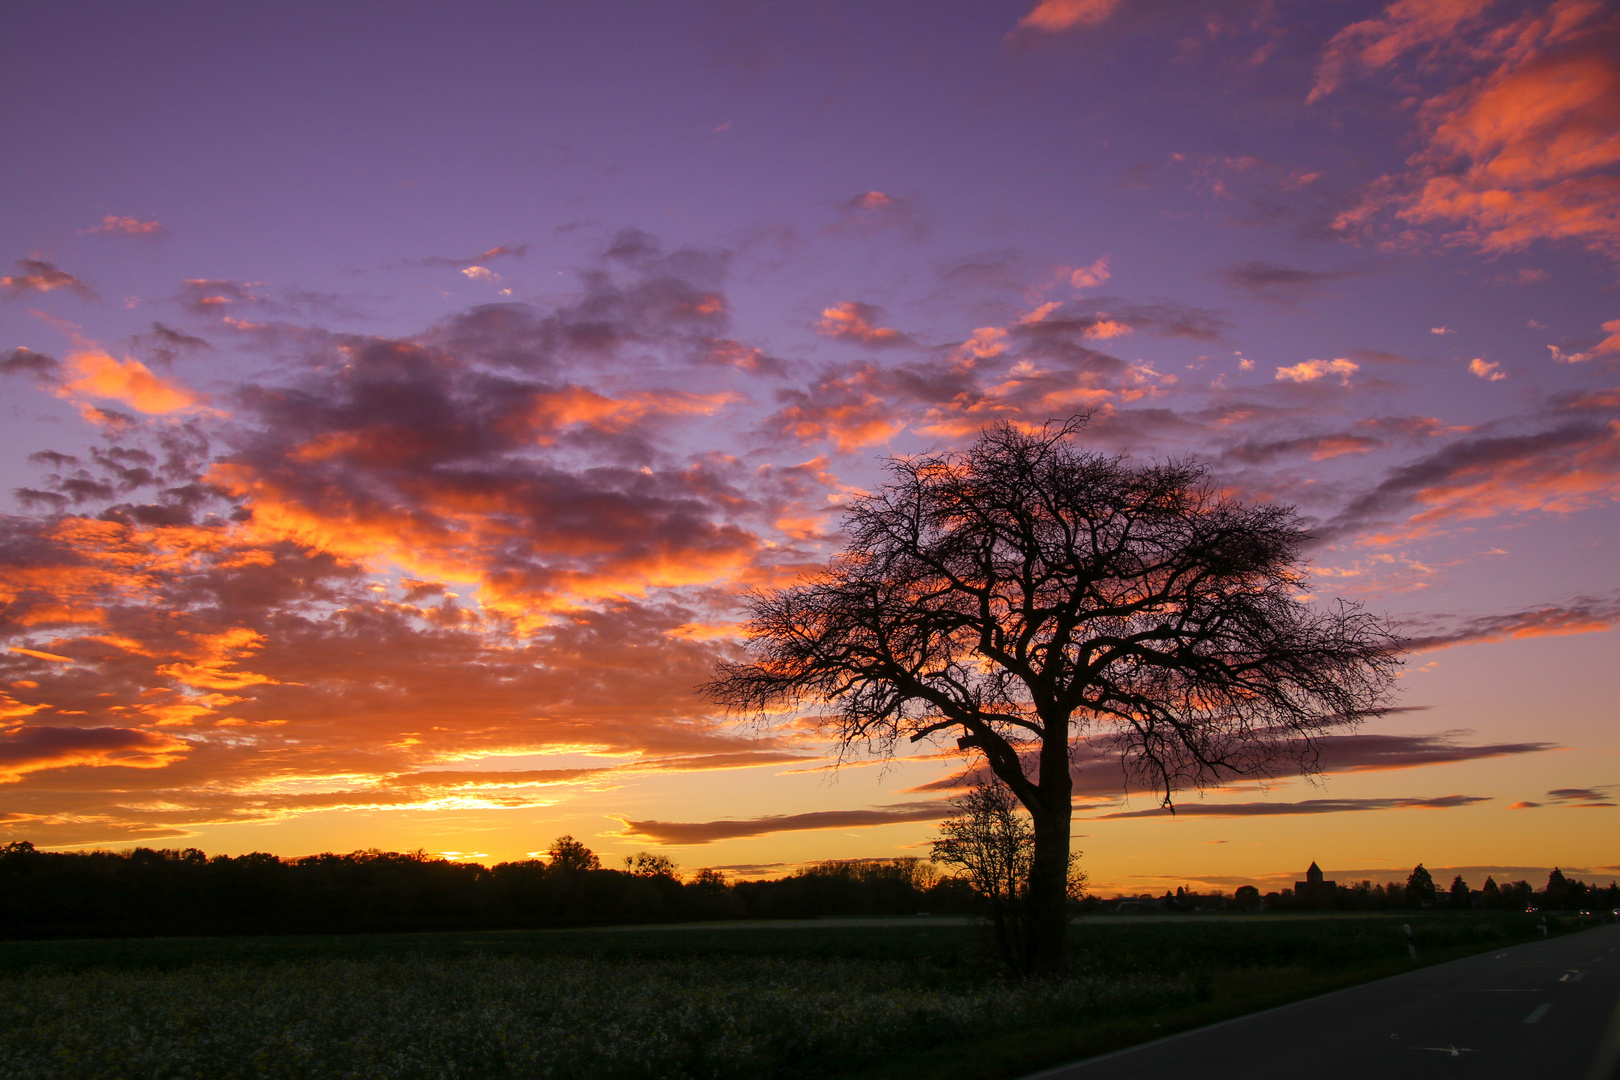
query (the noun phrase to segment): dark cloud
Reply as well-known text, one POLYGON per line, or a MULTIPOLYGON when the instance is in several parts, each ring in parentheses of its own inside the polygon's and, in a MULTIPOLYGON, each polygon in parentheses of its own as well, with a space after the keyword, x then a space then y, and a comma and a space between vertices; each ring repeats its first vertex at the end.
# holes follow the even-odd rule
POLYGON ((1611 808, 1616 806, 1615 798, 1615 785, 1592 788, 1568 788, 1554 789, 1547 792, 1545 803, 1533 802, 1520 802, 1513 805, 1513 809, 1532 808, 1548 805, 1577 808, 1611 808))
POLYGON ((1107 820, 1163 816, 1222 817, 1305 815, 1361 811, 1417 808, 1428 809, 1447 809, 1491 801, 1489 796, 1448 795, 1434 798, 1381 798, 1315 799, 1292 802, 1207 803, 1180 803, 1173 809, 1159 808, 1088 815, 1088 819, 1107 820))
POLYGON ((475 362, 540 374, 574 366, 599 367, 623 359, 629 350, 641 351, 643 365, 650 355, 684 363, 713 361, 736 345, 726 340, 730 325, 728 304, 721 287, 731 258, 727 252, 683 248, 664 254, 652 238, 626 240, 622 235, 616 243, 615 268, 593 267, 580 273, 581 292, 569 302, 544 312, 518 303, 483 305, 454 318, 424 337, 465 363, 475 362))
POLYGON ((87 284, 72 274, 45 260, 25 258, 14 263, 20 272, 14 275, 0 276, 0 291, 15 298, 29 293, 44 293, 66 288, 86 300, 94 299, 96 294, 87 284))
POLYGON ((464 258, 436 256, 405 260, 406 264, 425 267, 462 268, 504 258, 522 258, 529 249, 528 243, 518 245, 498 245, 464 258))
POLYGON ((1398 535, 1420 535, 1446 522, 1554 506, 1566 509, 1607 500, 1620 471, 1620 430, 1596 419, 1569 421, 1541 431, 1508 435, 1474 434, 1461 437, 1434 452, 1389 470, 1384 480, 1370 491, 1358 497, 1316 531, 1319 538, 1329 539, 1387 524, 1415 504, 1425 508, 1399 527, 1398 535))
POLYGON ((157 768, 168 764, 172 758, 187 751, 187 744, 171 736, 124 727, 70 727, 39 725, 25 725, 0 732, 0 784, 26 773, 73 766, 107 766, 118 765, 140 768, 157 768))
POLYGON ((1325 284, 1356 275, 1354 271, 1314 271, 1290 267, 1263 261, 1248 261, 1216 271, 1215 278, 1236 292, 1276 304, 1294 304, 1320 290, 1325 284))
POLYGON ((874 190, 857 194, 835 205, 839 218, 824 229, 829 234, 867 237, 884 233, 892 233, 912 242, 920 242, 928 238, 930 223, 916 194, 892 195, 874 190))
POLYGON ((149 332, 134 335, 131 340, 132 347, 142 350, 145 356, 153 363, 167 367, 171 366, 181 355, 211 351, 215 347, 204 338, 184 332, 161 322, 154 321, 149 332))
MULTIPOLYGON (((1432 735, 1360 734, 1326 735, 1315 740, 1312 748, 1300 747, 1297 753, 1307 755, 1324 774, 1395 770, 1541 752, 1558 748, 1554 744, 1541 742, 1478 744, 1461 743, 1462 731, 1432 735)), ((1075 797, 1090 800, 1112 800, 1125 796, 1134 786, 1117 756, 1100 744, 1088 742, 1075 747, 1072 775, 1075 797)), ((983 765, 965 768, 908 790, 917 793, 960 791, 987 778, 983 765)))
POLYGON ((1103 323, 1121 324, 1135 331, 1145 331, 1160 337, 1210 342, 1224 340, 1224 331, 1232 325, 1215 311, 1168 300, 1140 304, 1120 297, 1102 296, 1069 303, 1058 311, 1042 319, 1019 324, 1012 333, 1036 340, 1048 340, 1060 337, 1071 340, 1093 337, 1103 323))
POLYGON ((17 347, 6 353, 0 361, 0 375, 25 375, 46 386, 53 385, 58 381, 59 363, 51 356, 23 347, 17 347))
POLYGON ((206 279, 196 278, 183 280, 181 290, 176 298, 183 308, 193 313, 218 318, 232 310, 232 305, 256 304, 264 298, 251 291, 251 287, 228 279, 206 279))
POLYGON ((1313 460, 1323 460, 1347 454, 1360 454, 1382 449, 1387 445, 1383 440, 1365 435, 1347 432, 1267 441, 1250 440, 1224 450, 1221 455, 1221 461, 1234 461, 1249 465, 1262 465, 1284 457, 1307 456, 1313 460))
POLYGON ((1326 773, 1393 770, 1542 752, 1557 748, 1555 744, 1543 742, 1506 743, 1474 745, 1461 744, 1457 741, 1462 733, 1445 733, 1437 735, 1400 735, 1362 734, 1325 736, 1317 740, 1320 768, 1326 773))
POLYGON ((736 820, 701 822, 666 822, 654 820, 641 821, 624 819, 624 836, 672 846, 706 844, 721 840, 764 835, 778 832, 868 827, 897 823, 940 820, 951 811, 944 803, 925 802, 903 804, 863 810, 824 811, 736 820))
POLYGON ((1579 597, 1567 604, 1549 605, 1507 613, 1449 620, 1429 620, 1441 624, 1428 633, 1413 634, 1403 641, 1403 650, 1416 653, 1466 644, 1553 635, 1561 635, 1607 631, 1620 621, 1620 594, 1604 597, 1579 597))

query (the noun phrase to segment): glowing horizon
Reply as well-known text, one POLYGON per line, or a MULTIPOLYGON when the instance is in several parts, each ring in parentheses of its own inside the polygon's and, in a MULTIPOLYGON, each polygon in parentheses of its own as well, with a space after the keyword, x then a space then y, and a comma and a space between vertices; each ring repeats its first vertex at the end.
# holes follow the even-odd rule
POLYGON ((1095 889, 1282 879, 1315 861, 1344 878, 1402 879, 1414 864, 1615 877, 1620 507, 1620 62, 1620 16, 1594 0, 1345 4, 1011 0, 965 10, 650 6, 618 19, 589 8, 197 12, 99 11, 93 25, 43 9, 7 17, 32 48, 4 76, 18 105, 2 123, 19 164, 0 216, 0 326, 7 332, 0 611, 0 838, 50 847, 198 846, 212 853, 393 849, 520 858, 569 832, 611 861, 644 848, 696 867, 786 868, 818 859, 921 854, 965 767, 948 740, 890 763, 832 763, 828 740, 800 721, 757 732, 718 715, 691 692, 736 647, 739 589, 787 584, 837 551, 843 500, 881 481, 883 456, 963 446, 988 422, 1035 424, 1089 412, 1083 445, 1145 458, 1196 455, 1233 496, 1295 504, 1313 523, 1311 597, 1359 601, 1399 621, 1411 645, 1396 711, 1326 742, 1321 776, 1182 793, 1174 817, 1082 751, 1074 829, 1095 889))

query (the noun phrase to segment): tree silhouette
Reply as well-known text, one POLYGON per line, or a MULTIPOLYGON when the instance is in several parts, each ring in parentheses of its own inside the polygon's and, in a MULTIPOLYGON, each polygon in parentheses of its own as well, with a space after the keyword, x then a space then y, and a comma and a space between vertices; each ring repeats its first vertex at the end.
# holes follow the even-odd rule
POLYGON ((1028 433, 1005 423, 986 429, 968 451, 889 460, 890 483, 851 502, 845 522, 850 543, 829 566, 794 587, 751 594, 746 628, 753 662, 723 664, 702 691, 729 710, 764 721, 781 710, 832 705, 824 722, 844 747, 891 753, 899 741, 955 732, 959 748, 978 752, 1030 814, 1035 840, 1027 884, 1031 923, 1028 970, 1054 975, 1063 968, 1074 739, 1092 737, 1120 753, 1129 776, 1154 788, 1168 807, 1176 791, 1233 776, 1268 774, 1283 759, 1314 767, 1313 735, 1362 718, 1384 705, 1396 659, 1390 634, 1376 619, 1350 605, 1318 610, 1300 599, 1306 585, 1300 550, 1308 537, 1296 512, 1285 506, 1245 504, 1221 494, 1196 461, 1136 466, 1119 457, 1080 451, 1069 444, 1082 419, 1028 433))
POLYGON ((1414 869, 1409 876, 1405 888, 1405 893, 1408 903, 1418 906, 1431 906, 1438 891, 1429 871, 1420 863, 1414 869))
POLYGON ((569 835, 564 835, 554 840, 548 850, 548 865, 550 869, 566 873, 580 873, 586 871, 600 869, 600 859, 589 848, 569 835))
MULTIPOLYGON (((962 880, 987 903, 1000 948, 1011 969, 1020 976, 1028 973, 1029 955, 1028 943, 1032 933, 1028 887, 1034 851, 1034 833, 1007 787, 993 776, 972 786, 965 794, 951 802, 953 813, 940 824, 939 835, 930 846, 932 860, 955 868, 962 880)), ((1083 896, 1086 874, 1078 867, 1078 853, 1071 853, 1067 888, 1068 898, 1078 900, 1083 896)))

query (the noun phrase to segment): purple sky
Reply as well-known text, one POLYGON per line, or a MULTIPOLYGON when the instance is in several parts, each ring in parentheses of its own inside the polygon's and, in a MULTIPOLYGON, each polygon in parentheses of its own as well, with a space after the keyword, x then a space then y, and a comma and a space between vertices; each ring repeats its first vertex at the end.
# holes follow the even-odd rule
POLYGON ((288 853, 375 846, 518 858, 566 830, 610 854, 666 843, 683 864, 765 868, 816 858, 917 853, 962 765, 941 749, 891 767, 825 770, 826 741, 801 726, 756 734, 710 713, 689 691, 727 650, 739 585, 783 583, 837 549, 840 499, 879 480, 882 455, 964 445, 983 424, 1093 414, 1082 442, 1143 457, 1198 454, 1234 494, 1295 503, 1315 524, 1313 597, 1354 599, 1400 620, 1413 641, 1397 711, 1334 746, 1325 781, 1209 791, 1194 813, 1162 819, 1103 763, 1083 767, 1078 831, 1095 882, 1221 881, 1304 867, 1561 866, 1615 872, 1620 514, 1620 16, 1604 3, 1020 1, 986 4, 129 6, 8 8, 4 187, 0 191, 3 537, 0 580, 0 837, 57 846, 149 843, 288 853))

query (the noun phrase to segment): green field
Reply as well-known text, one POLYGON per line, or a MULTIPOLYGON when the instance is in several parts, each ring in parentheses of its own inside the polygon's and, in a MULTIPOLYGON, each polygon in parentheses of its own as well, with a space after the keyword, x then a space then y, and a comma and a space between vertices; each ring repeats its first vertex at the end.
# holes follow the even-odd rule
POLYGON ((583 1078, 1006 1077, 1411 967, 1401 923, 1414 924, 1422 964, 1500 945, 1538 933, 1529 916, 1471 912, 1457 915, 1090 918, 1074 924, 1070 979, 1060 985, 1018 985, 1002 980, 986 928, 919 919, 820 921, 789 925, 722 924, 671 928, 258 938, 210 938, 0 943, 0 1076, 11 1078, 279 1078, 578 1077, 583 1078))

